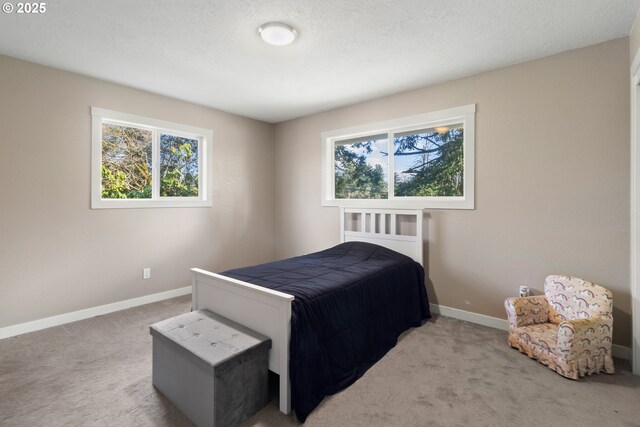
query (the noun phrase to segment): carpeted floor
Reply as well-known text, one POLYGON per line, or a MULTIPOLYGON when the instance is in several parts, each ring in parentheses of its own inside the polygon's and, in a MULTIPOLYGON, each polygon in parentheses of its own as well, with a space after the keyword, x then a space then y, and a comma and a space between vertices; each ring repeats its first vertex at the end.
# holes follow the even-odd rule
MULTIPOLYGON (((307 426, 611 426, 640 426, 640 378, 632 375, 623 361, 616 361, 617 374, 587 377, 579 381, 568 380, 507 346, 504 332, 440 316, 402 336, 397 346, 350 388, 326 399, 307 419, 307 426)), ((151 338, 148 332, 149 324, 190 310, 190 297, 180 297, 0 341, 0 426, 190 426, 190 422, 151 386, 151 338)), ((292 415, 286 416, 278 412, 276 400, 247 422, 244 426, 276 426, 299 425, 292 415)))

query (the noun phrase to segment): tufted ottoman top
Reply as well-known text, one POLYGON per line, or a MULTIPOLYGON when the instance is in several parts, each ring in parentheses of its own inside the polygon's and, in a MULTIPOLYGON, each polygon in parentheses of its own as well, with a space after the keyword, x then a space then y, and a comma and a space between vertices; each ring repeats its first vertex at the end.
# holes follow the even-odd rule
POLYGON ((244 326, 207 310, 199 310, 194 312, 184 314, 153 324, 150 328, 150 333, 156 338, 175 343, 178 347, 195 356, 205 365, 211 368, 221 367, 239 354, 243 354, 249 356, 256 353, 265 351, 271 348, 271 339, 244 326))

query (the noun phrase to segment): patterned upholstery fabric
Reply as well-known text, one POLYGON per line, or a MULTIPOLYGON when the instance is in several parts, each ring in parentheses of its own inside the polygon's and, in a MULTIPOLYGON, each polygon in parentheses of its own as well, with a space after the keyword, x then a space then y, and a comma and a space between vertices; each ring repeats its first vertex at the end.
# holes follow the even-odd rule
POLYGON ((603 372, 614 373, 613 361, 611 356, 612 340, 612 316, 613 304, 611 291, 592 283, 575 277, 552 275, 545 279, 545 295, 520 298, 508 298, 505 302, 509 323, 508 344, 544 364, 567 378, 576 379, 582 376, 603 372))

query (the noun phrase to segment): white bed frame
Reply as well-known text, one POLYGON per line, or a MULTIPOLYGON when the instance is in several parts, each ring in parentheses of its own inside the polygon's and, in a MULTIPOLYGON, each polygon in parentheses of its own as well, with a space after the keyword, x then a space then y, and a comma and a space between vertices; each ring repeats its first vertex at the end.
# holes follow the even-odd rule
MULTIPOLYGON (((269 355, 269 369, 279 375, 279 410, 287 415, 291 410, 291 402, 289 376, 289 351, 291 306, 294 296, 196 268, 192 268, 192 288, 193 310, 207 309, 242 324, 271 338, 272 346, 269 355)), ((422 222, 423 216, 422 210, 398 210, 342 208, 340 212, 341 242, 360 241, 373 243, 384 246, 411 257, 422 265, 423 261, 422 222)))

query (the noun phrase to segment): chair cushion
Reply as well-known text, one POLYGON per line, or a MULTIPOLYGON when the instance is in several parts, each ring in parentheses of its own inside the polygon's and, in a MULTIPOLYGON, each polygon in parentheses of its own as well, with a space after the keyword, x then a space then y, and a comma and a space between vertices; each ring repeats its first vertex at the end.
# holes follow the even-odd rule
POLYGON ((539 324, 523 326, 512 332, 524 343, 528 344, 539 352, 546 354, 555 354, 557 342, 557 335, 558 325, 550 323, 543 323, 539 324))

